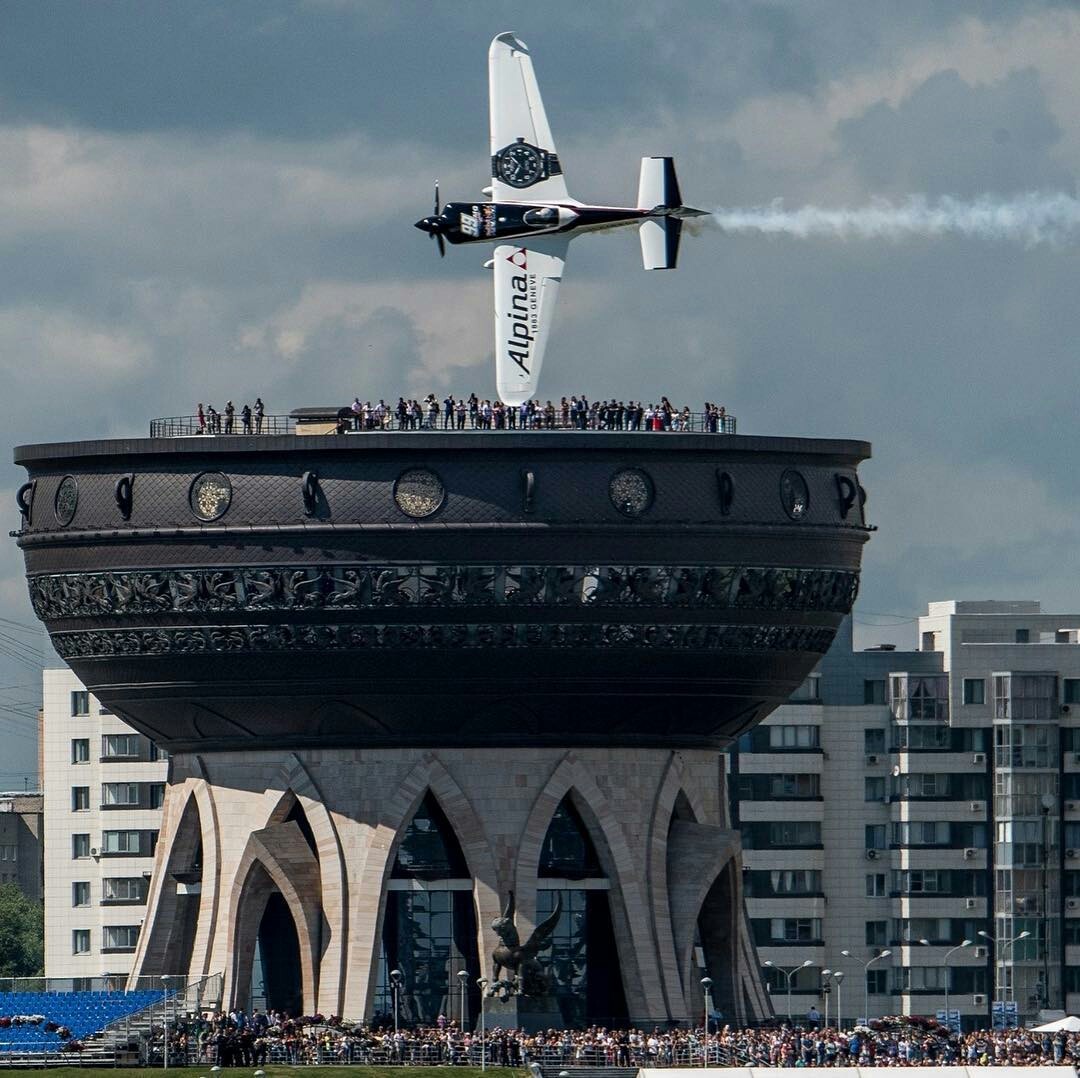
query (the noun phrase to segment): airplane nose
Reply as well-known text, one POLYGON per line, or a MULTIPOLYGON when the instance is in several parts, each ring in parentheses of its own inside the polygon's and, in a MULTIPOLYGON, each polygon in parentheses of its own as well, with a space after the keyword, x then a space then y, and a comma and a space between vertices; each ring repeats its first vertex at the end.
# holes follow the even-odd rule
POLYGON ((431 219, 426 217, 414 223, 414 227, 424 232, 432 233, 434 230, 431 219))

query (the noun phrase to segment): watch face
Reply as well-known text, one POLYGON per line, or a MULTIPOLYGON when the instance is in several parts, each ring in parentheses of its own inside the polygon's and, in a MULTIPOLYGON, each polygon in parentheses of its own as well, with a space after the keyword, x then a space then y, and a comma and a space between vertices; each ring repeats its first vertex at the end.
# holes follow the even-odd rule
POLYGON ((541 178, 543 165, 540 153, 536 148, 526 143, 517 143, 504 148, 497 156, 497 169, 499 179, 513 187, 522 188, 530 186, 541 178))

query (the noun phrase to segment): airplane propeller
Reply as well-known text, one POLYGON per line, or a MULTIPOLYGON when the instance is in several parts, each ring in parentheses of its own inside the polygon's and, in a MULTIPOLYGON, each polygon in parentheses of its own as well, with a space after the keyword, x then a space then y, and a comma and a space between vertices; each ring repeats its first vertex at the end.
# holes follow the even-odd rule
POLYGON ((440 257, 445 257, 445 241, 442 233, 443 222, 440 216, 440 198, 438 181, 436 181, 434 191, 434 210, 433 215, 416 222, 415 227, 427 232, 437 243, 440 257))

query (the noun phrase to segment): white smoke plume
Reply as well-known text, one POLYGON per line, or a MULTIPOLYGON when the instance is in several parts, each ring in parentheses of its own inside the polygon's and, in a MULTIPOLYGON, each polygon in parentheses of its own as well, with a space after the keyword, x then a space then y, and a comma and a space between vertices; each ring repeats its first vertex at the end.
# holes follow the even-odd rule
POLYGON ((778 200, 766 206, 743 209, 718 209, 711 214, 714 221, 724 232, 783 235, 803 239, 818 237, 837 239, 883 239, 897 241, 909 238, 954 235, 1034 246, 1040 244, 1063 244, 1080 239, 1080 200, 1064 193, 1026 193, 1007 199, 984 196, 968 202, 947 196, 933 201, 915 195, 898 204, 878 199, 864 207, 828 209, 809 205, 789 210, 778 200))

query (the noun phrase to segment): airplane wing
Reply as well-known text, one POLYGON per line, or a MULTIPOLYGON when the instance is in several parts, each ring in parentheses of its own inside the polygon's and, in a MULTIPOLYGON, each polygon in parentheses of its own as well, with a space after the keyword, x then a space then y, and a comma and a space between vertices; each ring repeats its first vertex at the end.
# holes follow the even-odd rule
POLYGON ((513 33, 502 33, 492 41, 489 51, 490 148, 492 157, 492 196, 494 200, 561 201, 569 197, 542 102, 528 49, 513 33))
POLYGON ((567 237, 551 236, 532 239, 527 247, 504 244, 496 246, 493 259, 496 344, 496 375, 498 396, 504 402, 515 405, 532 398, 535 394, 569 242, 567 237))

